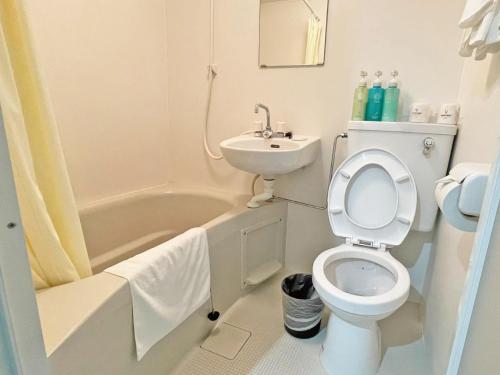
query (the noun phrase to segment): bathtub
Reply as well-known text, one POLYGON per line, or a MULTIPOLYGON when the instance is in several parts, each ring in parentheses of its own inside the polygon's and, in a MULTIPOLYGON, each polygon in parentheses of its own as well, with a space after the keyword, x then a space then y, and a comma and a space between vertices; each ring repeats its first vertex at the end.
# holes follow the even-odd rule
POLYGON ((243 280, 247 264, 259 264, 259 259, 274 251, 278 254, 284 253, 287 209, 286 203, 277 202, 252 210, 245 207, 248 196, 208 189, 163 186, 98 201, 81 208, 80 215, 94 276, 72 283, 39 291, 37 297, 43 334, 52 374, 78 375, 121 374, 168 374, 172 369, 193 346, 198 345, 208 335, 214 324, 205 317, 210 310, 208 302, 152 348, 140 362, 136 361, 133 331, 131 298, 127 281, 119 277, 101 272, 106 268, 172 238, 190 228, 200 226, 207 229, 210 257, 212 293, 216 309, 223 313, 252 287, 245 287, 243 280), (252 231, 257 231, 252 239, 247 238, 252 231))
POLYGON ((195 190, 177 190, 170 189, 144 192, 130 196, 120 197, 97 203, 84 207, 80 211, 80 216, 93 272, 97 274, 110 266, 166 241, 191 228, 203 226, 210 228, 210 221, 236 207, 245 200, 240 197, 213 191, 209 193, 195 190))

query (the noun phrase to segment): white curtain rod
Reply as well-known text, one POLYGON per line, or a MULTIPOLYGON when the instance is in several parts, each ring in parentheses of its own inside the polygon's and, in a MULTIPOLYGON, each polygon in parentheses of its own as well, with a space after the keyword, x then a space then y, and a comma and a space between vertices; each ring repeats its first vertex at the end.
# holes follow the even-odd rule
POLYGON ((316 19, 318 21, 320 21, 320 19, 311 5, 308 0, 302 0, 303 2, 308 8, 312 14, 316 19))

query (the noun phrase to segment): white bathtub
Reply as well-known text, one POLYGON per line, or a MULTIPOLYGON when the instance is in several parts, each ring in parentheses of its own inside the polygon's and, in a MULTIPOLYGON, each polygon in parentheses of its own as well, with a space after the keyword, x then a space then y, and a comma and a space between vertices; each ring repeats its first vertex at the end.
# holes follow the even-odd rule
POLYGON ((112 265, 168 240, 193 227, 205 226, 208 230, 211 226, 210 221, 235 208, 244 200, 237 196, 211 191, 188 190, 158 189, 115 198, 95 203, 80 210, 81 221, 86 240, 89 255, 94 274, 100 272, 112 265))
POLYGON ((152 348, 141 362, 137 362, 134 348, 131 299, 127 282, 123 278, 100 272, 107 267, 167 240, 192 227, 202 226, 207 229, 210 252, 213 297, 216 308, 222 313, 244 293, 241 288, 242 272, 242 236, 246 236, 249 228, 259 228, 266 223, 280 223, 260 232, 252 241, 259 240, 254 244, 246 244, 245 252, 252 251, 251 247, 255 247, 255 254, 261 254, 260 244, 284 247, 287 207, 285 203, 273 203, 254 210, 244 207, 248 197, 213 190, 159 187, 97 202, 81 209, 81 218, 90 258, 95 275, 86 279, 38 292, 37 296, 43 332, 52 373, 68 375, 131 374, 167 374, 190 348, 198 344, 209 332, 214 325, 205 317, 209 310, 208 303, 152 348))

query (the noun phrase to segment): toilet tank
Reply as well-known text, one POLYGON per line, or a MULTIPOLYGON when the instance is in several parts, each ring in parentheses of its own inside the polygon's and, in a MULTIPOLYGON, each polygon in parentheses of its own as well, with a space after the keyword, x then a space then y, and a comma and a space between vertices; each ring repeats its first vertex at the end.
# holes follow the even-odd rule
POLYGON ((453 125, 396 122, 366 122, 350 121, 348 129, 348 156, 367 148, 380 148, 391 152, 399 157, 408 167, 413 175, 416 185, 418 197, 417 209, 412 229, 416 231, 427 232, 433 229, 438 207, 434 197, 435 181, 446 176, 454 138, 458 128, 453 125), (426 150, 424 143, 425 139, 433 145, 426 150))

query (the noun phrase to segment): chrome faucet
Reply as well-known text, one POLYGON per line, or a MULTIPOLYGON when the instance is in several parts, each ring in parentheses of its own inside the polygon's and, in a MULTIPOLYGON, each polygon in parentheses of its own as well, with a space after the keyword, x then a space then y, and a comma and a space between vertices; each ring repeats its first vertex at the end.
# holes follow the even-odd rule
POLYGON ((258 102, 255 106, 254 113, 258 114, 259 112, 259 108, 263 108, 266 112, 266 116, 267 120, 266 127, 264 131, 262 131, 262 136, 267 139, 271 138, 273 135, 273 131, 271 127, 270 118, 270 112, 268 107, 258 102))

